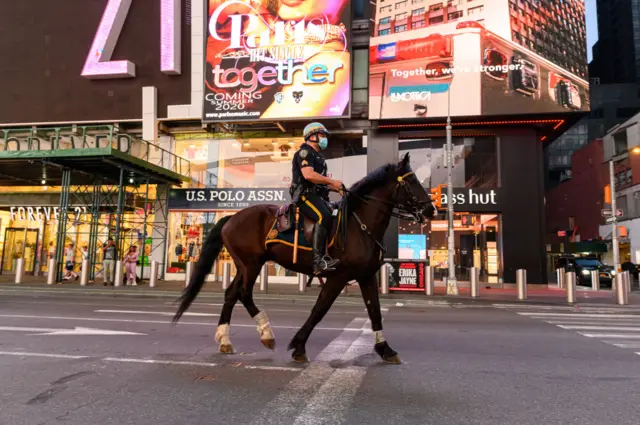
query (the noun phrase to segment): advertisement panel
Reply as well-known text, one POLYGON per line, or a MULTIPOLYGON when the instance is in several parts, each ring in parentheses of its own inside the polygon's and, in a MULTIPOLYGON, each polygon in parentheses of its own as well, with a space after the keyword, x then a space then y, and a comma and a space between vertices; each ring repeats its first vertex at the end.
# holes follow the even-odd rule
POLYGON ((420 2, 399 2, 394 9, 378 0, 370 50, 370 119, 417 118, 457 116, 532 114, 589 110, 588 85, 586 78, 586 43, 584 37, 584 6, 580 0, 546 0, 537 8, 527 8, 528 0, 517 1, 524 9, 514 9, 515 2, 510 0, 486 0, 482 2, 468 0, 448 1, 425 0, 420 2), (546 13, 557 4, 570 19, 558 22, 553 14, 546 13))
POLYGON ((424 291, 425 285, 425 271, 426 261, 389 261, 389 291, 424 291))
POLYGON ((157 88, 157 114, 160 119, 168 116, 168 106, 189 104, 191 94, 191 25, 190 2, 174 0, 144 1, 120 0, 81 1, 73 0, 58 0, 54 2, 13 1, 0 1, 0 40, 6 40, 2 44, 3 65, 0 70, 0 124, 22 124, 96 121, 115 122, 142 118, 142 87, 152 86, 157 88))
POLYGON ((266 0, 247 2, 232 0, 209 0, 207 12, 207 35, 205 61, 203 122, 217 122, 346 117, 350 115, 351 48, 350 43, 350 2, 346 0, 266 0))

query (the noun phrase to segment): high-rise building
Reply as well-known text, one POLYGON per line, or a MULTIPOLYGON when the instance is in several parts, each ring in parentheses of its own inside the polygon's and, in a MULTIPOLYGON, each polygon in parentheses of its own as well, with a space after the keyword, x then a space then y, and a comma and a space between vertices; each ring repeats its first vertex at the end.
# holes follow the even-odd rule
POLYGON ((505 39, 515 42, 548 60, 582 78, 587 78, 587 69, 584 59, 586 55, 586 34, 584 0, 380 0, 376 6, 374 36, 381 36, 414 30, 455 21, 475 20, 490 31, 505 39))
POLYGON ((598 79, 600 84, 640 82, 640 0, 597 0, 598 42, 592 47, 593 59, 589 67, 590 77, 598 79))

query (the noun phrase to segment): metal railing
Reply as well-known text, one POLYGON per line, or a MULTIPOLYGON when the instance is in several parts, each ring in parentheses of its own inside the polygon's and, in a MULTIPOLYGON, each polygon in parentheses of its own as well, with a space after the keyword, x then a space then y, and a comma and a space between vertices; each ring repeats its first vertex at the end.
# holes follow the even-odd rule
POLYGON ((114 125, 104 125, 102 126, 82 126, 39 128, 17 128, 0 130, 0 154, 4 152, 35 151, 47 151, 82 150, 110 148, 184 176, 191 178, 191 162, 151 142, 138 138, 133 135, 119 131, 114 125))

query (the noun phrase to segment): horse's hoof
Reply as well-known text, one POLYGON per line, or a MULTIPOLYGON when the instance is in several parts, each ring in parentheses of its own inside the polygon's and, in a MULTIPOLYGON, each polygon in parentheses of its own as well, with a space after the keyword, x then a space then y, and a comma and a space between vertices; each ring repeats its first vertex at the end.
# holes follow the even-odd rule
POLYGON ((402 360, 400 358, 397 354, 394 355, 383 359, 386 363, 393 364, 397 365, 402 364, 402 360))
POLYGON ((305 354, 295 354, 295 352, 292 356, 293 360, 297 363, 309 363, 310 361, 307 355, 305 354))
POLYGON ((275 348, 275 339, 261 339, 261 341, 264 347, 268 348, 266 349, 274 350, 275 348))
POLYGON ((220 345, 220 353, 225 354, 234 354, 234 350, 232 345, 230 344, 224 344, 220 345))

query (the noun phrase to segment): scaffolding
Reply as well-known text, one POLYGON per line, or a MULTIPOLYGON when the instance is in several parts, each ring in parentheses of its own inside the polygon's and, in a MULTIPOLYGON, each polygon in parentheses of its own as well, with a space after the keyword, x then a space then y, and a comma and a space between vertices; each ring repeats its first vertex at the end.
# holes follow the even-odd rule
MULTIPOLYGON (((64 275, 66 250, 73 243, 74 256, 89 260, 91 266, 89 276, 91 281, 102 273, 102 250, 108 238, 113 238, 120 260, 131 246, 138 246, 140 277, 144 279, 152 259, 163 265, 166 260, 168 228, 168 188, 189 180, 190 163, 155 145, 118 131, 112 126, 68 128, 24 129, 4 130, 4 139, 0 141, 0 179, 15 186, 48 185, 60 188, 59 211, 55 239, 56 280, 61 281, 64 275)), ((40 259, 46 258, 44 242, 40 259)), ((160 267, 161 279, 167 267, 160 267)), ((40 269, 45 264, 41 259, 40 269)))

